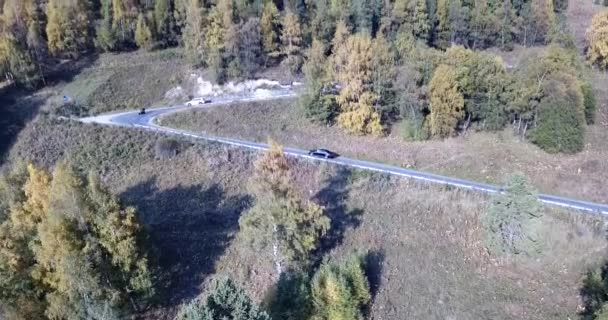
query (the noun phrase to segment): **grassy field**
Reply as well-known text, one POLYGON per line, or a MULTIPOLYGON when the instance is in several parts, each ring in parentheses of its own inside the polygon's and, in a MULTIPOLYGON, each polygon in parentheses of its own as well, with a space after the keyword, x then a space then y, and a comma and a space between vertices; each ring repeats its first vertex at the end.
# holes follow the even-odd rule
POLYGON ((605 182, 608 178, 608 133, 604 125, 588 127, 587 144, 584 151, 575 155, 550 155, 531 144, 520 140, 508 130, 498 133, 472 132, 463 137, 452 138, 440 141, 406 142, 395 132, 383 138, 349 136, 336 127, 329 127, 312 124, 303 116, 295 100, 284 100, 276 102, 258 102, 239 105, 223 106, 174 114, 158 120, 164 125, 215 135, 263 142, 272 137, 287 146, 305 148, 325 147, 346 156, 389 163, 410 168, 491 183, 502 183, 507 176, 517 171, 523 172, 531 178, 537 188, 543 192, 595 201, 605 202, 608 197, 608 188, 605 182))
MULTIPOLYGON (((489 198, 466 192, 422 185, 406 180, 291 159, 294 177, 302 195, 325 205, 334 222, 330 236, 326 239, 318 258, 335 259, 355 251, 372 253, 376 257, 371 280, 374 293, 374 300, 369 319, 562 319, 575 317, 580 302, 578 292, 583 274, 588 268, 602 263, 606 246, 601 222, 578 214, 546 209, 544 236, 546 247, 543 255, 536 257, 516 257, 493 259, 484 251, 479 220, 486 210, 489 198)), ((256 299, 263 301, 273 285, 272 266, 266 252, 255 252, 245 245, 238 232, 238 218, 254 201, 245 189, 257 153, 225 146, 181 140, 176 157, 158 158, 153 147, 162 136, 141 131, 104 127, 43 118, 25 127, 10 154, 11 160, 19 157, 47 167, 66 157, 85 173, 92 170, 101 174, 103 181, 127 203, 136 206, 149 231, 162 272, 159 281, 162 302, 142 315, 142 319, 171 319, 178 304, 199 294, 213 277, 229 275, 238 280, 256 299)))

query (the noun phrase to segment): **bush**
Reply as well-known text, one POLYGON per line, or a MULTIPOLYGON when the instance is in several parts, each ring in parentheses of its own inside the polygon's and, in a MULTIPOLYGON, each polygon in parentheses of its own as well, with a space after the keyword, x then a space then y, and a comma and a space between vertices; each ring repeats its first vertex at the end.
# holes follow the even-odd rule
POLYGON ((155 154, 158 159, 165 159, 173 157, 177 155, 179 147, 179 143, 175 139, 169 138, 164 138, 166 139, 161 139, 156 142, 155 149, 155 154))
POLYGON ((272 302, 271 313, 273 319, 292 320, 308 319, 312 310, 310 280, 309 276, 303 273, 282 273, 278 282, 276 294, 272 302))
POLYGON ((417 115, 416 117, 404 119, 399 125, 399 130, 400 134, 405 140, 410 141, 418 141, 427 140, 429 137, 428 127, 427 129, 424 125, 424 117, 421 115, 417 115))
POLYGON ((499 254, 506 253, 525 253, 532 254, 540 252, 542 246, 537 234, 540 227, 541 208, 536 191, 531 187, 526 177, 520 174, 516 174, 509 178, 504 194, 499 194, 495 197, 487 215, 484 220, 484 225, 486 232, 487 245, 491 252, 499 254))

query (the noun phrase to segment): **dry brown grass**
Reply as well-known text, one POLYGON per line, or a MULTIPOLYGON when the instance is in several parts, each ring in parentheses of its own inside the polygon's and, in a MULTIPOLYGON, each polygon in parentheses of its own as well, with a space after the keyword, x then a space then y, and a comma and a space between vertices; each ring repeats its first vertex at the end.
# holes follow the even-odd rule
POLYGON ((346 156, 389 163, 457 177, 492 183, 502 183, 506 177, 516 171, 524 172, 542 192, 601 202, 608 201, 608 188, 605 182, 608 177, 608 131, 602 125, 590 126, 587 133, 587 145, 581 153, 573 155, 550 155, 531 144, 520 140, 508 130, 496 133, 479 132, 440 141, 406 142, 395 133, 383 138, 349 136, 335 127, 328 127, 311 124, 302 116, 295 100, 277 102, 263 102, 219 107, 174 114, 160 120, 162 124, 214 135, 264 142, 271 136, 284 145, 306 149, 320 147, 326 147, 346 156))
MULTIPOLYGON (((577 295, 581 277, 586 268, 601 263, 606 245, 598 221, 575 214, 546 209, 545 226, 545 254, 538 257, 515 257, 493 260, 485 253, 479 221, 486 209, 489 198, 466 192, 418 184, 411 181, 305 161, 291 159, 294 176, 301 195, 323 204, 334 219, 332 238, 324 241, 325 249, 318 254, 334 259, 355 251, 373 251, 380 259, 372 280, 376 299, 370 312, 373 319, 561 319, 574 317, 579 300, 577 295)), ((140 316, 145 319, 172 319, 178 302, 193 297, 202 291, 211 278, 223 275, 235 277, 256 299, 263 300, 274 279, 271 262, 266 253, 251 250, 238 235, 238 218, 252 202, 245 186, 257 153, 217 144, 197 143, 181 140, 178 155, 167 159, 155 158, 154 145, 162 136, 140 131, 42 119, 28 125, 19 138, 11 153, 11 158, 23 157, 43 166, 51 166, 59 159, 67 158, 85 173, 90 170, 100 173, 104 182, 127 203, 136 206, 149 231, 163 273, 159 284, 162 294, 161 303, 140 316)))

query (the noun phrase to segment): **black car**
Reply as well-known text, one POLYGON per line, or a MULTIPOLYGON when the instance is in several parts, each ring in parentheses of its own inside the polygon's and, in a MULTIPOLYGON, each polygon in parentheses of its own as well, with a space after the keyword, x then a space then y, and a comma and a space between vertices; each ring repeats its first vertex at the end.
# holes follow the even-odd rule
POLYGON ((340 156, 336 153, 325 149, 313 149, 315 150, 310 150, 308 154, 311 156, 316 157, 328 159, 332 159, 337 157, 340 156))

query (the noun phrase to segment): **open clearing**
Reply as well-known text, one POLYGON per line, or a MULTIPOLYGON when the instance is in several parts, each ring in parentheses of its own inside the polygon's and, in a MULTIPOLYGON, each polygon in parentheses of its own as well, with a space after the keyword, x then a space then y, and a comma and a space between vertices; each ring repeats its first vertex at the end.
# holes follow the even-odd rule
POLYGON ((513 172, 519 171, 527 174, 541 192, 593 201, 604 202, 608 199, 608 132, 602 125, 589 126, 587 136, 587 144, 583 152, 573 155, 550 155, 529 143, 521 141, 508 130, 496 133, 471 132, 465 136, 438 141, 406 142, 395 132, 382 138, 352 136, 344 133, 338 128, 313 124, 306 120, 295 99, 269 102, 256 102, 177 113, 160 119, 161 125, 219 136, 262 142, 271 137, 286 146, 308 149, 324 147, 350 157, 394 164, 405 167, 483 182, 500 184, 513 172))
MULTIPOLYGON (((545 208, 545 252, 539 257, 519 257, 491 260, 483 248, 479 218, 484 214, 489 199, 480 195, 417 184, 411 181, 304 161, 292 161, 294 177, 302 195, 325 205, 334 220, 333 231, 319 254, 331 259, 356 251, 369 251, 377 257, 372 278, 375 296, 370 318, 378 319, 562 319, 575 316, 580 302, 578 292, 584 271, 602 263, 606 246, 601 222, 586 216, 545 208)), ((64 158, 69 159, 85 173, 91 170, 100 173, 104 182, 127 203, 136 206, 151 235, 151 241, 163 271, 160 283, 163 303, 142 315, 147 319, 171 319, 179 302, 198 295, 214 276, 229 275, 238 280, 255 298, 263 301, 273 283, 272 266, 265 252, 251 251, 238 235, 238 218, 254 201, 245 188, 257 153, 216 144, 181 142, 177 156, 167 159, 157 159, 153 146, 163 136, 135 130, 79 124, 75 122, 41 119, 25 127, 11 153, 11 158, 24 158, 47 167, 64 158)))

